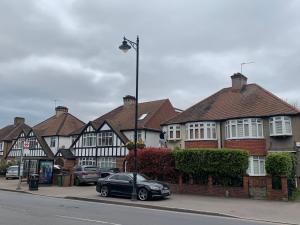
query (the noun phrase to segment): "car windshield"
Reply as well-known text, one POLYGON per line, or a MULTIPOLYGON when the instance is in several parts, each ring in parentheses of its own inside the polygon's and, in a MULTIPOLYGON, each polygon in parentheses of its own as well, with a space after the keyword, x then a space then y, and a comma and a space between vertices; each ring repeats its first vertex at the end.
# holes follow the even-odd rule
POLYGON ((83 170, 88 171, 97 171, 97 167, 85 167, 85 169, 83 170))
POLYGON ((17 171, 18 169, 18 167, 12 167, 8 168, 8 171, 17 171))

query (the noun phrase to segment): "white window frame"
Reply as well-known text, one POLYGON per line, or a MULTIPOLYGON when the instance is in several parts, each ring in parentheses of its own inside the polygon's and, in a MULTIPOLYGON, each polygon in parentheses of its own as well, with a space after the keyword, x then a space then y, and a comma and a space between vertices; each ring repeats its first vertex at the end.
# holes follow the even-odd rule
POLYGON ((287 116, 277 116, 269 118, 269 122, 270 136, 291 136, 292 134, 292 124, 291 117, 287 116), (281 133, 280 131, 281 129, 281 133))
POLYGON ((181 126, 177 124, 173 124, 175 125, 169 125, 168 128, 168 140, 180 140, 181 138, 181 126))
POLYGON ((194 123, 190 123, 186 124, 187 128, 187 140, 217 140, 217 127, 216 122, 192 122, 194 123))
POLYGON ((56 147, 56 137, 51 137, 50 140, 50 147, 56 147))
POLYGON ((265 164, 266 158, 265 156, 250 156, 249 159, 249 165, 247 171, 248 175, 251 176, 266 176, 265 164), (254 166, 257 161, 257 167, 258 171, 255 171, 255 170, 254 166))
POLYGON ((116 168, 116 158, 114 157, 101 157, 103 158, 99 158, 98 161, 98 167, 103 168, 116 168))
POLYGON ((98 133, 98 146, 113 146, 114 142, 113 144, 113 132, 111 131, 100 131, 102 132, 98 133))
POLYGON ((226 121, 225 126, 225 137, 227 140, 234 139, 262 139, 264 138, 263 125, 263 119, 259 118, 244 118, 242 119, 238 119, 230 120, 226 121))
POLYGON ((4 143, 2 142, 0 142, 0 155, 1 157, 4 153, 2 152, 4 152, 3 147, 4 149, 4 143))
POLYGON ((79 159, 79 165, 86 166, 96 166, 96 158, 94 157, 82 157, 80 158, 79 159))
POLYGON ((142 130, 138 130, 137 133, 137 139, 138 141, 142 140, 143 142, 143 135, 142 137, 143 131, 142 130))
POLYGON ((83 147, 95 147, 96 145, 96 133, 87 133, 83 134, 83 144, 82 142, 83 147))

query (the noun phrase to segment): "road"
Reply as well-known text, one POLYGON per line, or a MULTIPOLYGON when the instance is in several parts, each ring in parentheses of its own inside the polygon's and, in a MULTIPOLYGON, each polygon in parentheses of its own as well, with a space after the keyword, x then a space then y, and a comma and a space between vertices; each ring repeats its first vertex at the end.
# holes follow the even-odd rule
POLYGON ((19 193, 0 191, 0 225, 86 225, 241 225, 265 225, 270 223, 243 220, 213 216, 173 212, 131 207, 88 202, 49 197, 19 193))

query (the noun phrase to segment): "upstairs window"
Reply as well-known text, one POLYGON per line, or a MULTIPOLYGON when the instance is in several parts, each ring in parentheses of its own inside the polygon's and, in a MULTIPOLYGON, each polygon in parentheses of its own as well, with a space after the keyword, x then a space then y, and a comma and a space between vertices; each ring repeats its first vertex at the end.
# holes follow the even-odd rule
POLYGON ((103 131, 105 132, 101 132, 97 135, 99 135, 98 138, 98 145, 101 146, 112 146, 113 144, 113 133, 109 131, 103 131))
POLYGON ((96 145, 96 134, 94 133, 85 133, 87 134, 83 134, 83 147, 95 147, 96 145))
POLYGON ((270 136, 275 136, 288 135, 292 135, 292 131, 291 118, 287 116, 277 116, 275 117, 271 117, 269 120, 270 132, 270 136))
POLYGON ((181 129, 180 125, 169 125, 168 128, 168 140, 177 140, 181 139, 181 133, 180 129, 181 129))
POLYGON ((187 134, 188 140, 216 140, 216 123, 214 122, 198 122, 194 123, 191 123, 187 124, 187 134))
POLYGON ((50 142, 50 147, 55 147, 56 145, 56 137, 51 137, 50 142))
POLYGON ((226 140, 227 139, 237 139, 258 138, 263 138, 263 123, 262 119, 258 118, 248 118, 246 119, 230 120, 226 122, 225 131, 226 140))

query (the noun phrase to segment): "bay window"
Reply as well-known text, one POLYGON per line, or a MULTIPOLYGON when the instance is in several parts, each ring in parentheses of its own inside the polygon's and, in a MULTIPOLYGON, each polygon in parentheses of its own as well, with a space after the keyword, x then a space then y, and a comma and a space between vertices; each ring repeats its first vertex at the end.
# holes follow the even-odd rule
POLYGON ((83 134, 83 147, 92 147, 96 146, 96 134, 94 133, 85 133, 87 134, 83 134))
POLYGON ((263 123, 262 119, 258 118, 246 118, 248 119, 244 119, 230 120, 226 122, 225 131, 226 140, 227 139, 233 139, 254 138, 263 138, 263 123))
POLYGON ((181 130, 180 132, 181 126, 179 125, 169 125, 168 128, 168 140, 177 140, 181 139, 181 130))
POLYGON ((247 172, 250 176, 264 176, 266 175, 265 168, 265 157, 263 156, 250 156, 249 159, 249 164, 247 172))
POLYGON ((188 123, 187 126, 187 134, 188 140, 216 140, 216 123, 214 122, 196 122, 192 123, 188 123))
POLYGON ((271 136, 289 135, 292 135, 292 129, 291 122, 291 118, 287 116, 274 116, 276 117, 272 117, 269 119, 270 135, 271 136))

